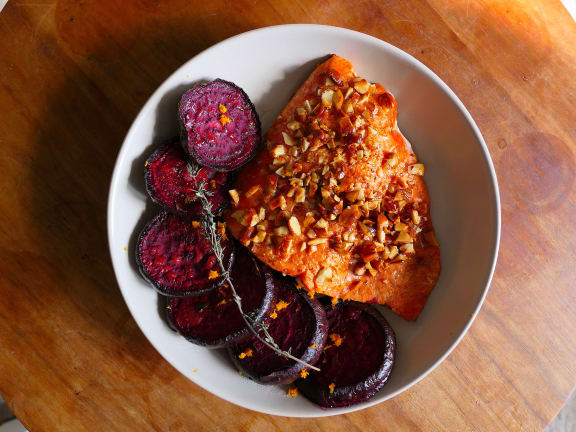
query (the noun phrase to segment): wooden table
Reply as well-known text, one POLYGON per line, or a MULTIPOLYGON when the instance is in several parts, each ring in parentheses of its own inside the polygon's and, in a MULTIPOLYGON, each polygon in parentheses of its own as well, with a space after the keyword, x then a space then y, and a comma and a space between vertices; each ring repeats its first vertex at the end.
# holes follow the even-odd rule
POLYGON ((385 430, 541 430, 555 415, 576 384, 576 195, 575 191, 576 105, 576 25, 558 1, 498 0, 356 1, 173 1, 143 0, 101 1, 11 0, 0 17, 0 392, 23 423, 34 431, 156 431, 385 430), (472 329, 451 356, 429 377, 395 399, 372 408, 344 416, 316 420, 288 419, 258 414, 224 402, 188 381, 159 356, 136 326, 121 298, 108 257, 105 216, 107 191, 115 157, 129 125, 151 92, 178 66, 202 50, 230 36, 262 26, 299 22, 331 24, 370 33, 399 47, 428 65, 454 90, 471 112, 485 137, 495 163, 502 194, 503 233, 499 262, 488 298, 472 329))

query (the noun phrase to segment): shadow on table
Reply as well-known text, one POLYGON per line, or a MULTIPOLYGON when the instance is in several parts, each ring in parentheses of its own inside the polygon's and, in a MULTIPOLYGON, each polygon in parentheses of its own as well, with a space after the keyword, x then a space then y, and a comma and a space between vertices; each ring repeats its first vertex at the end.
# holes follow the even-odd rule
MULTIPOLYGON (((236 23, 233 11, 222 11, 217 19, 235 25, 210 27, 198 17, 185 20, 175 12, 172 18, 160 23, 153 13, 144 13, 142 19, 151 25, 135 24, 129 18, 122 27, 89 28, 107 22, 104 18, 83 21, 74 14, 110 14, 103 10, 90 11, 85 8, 99 8, 98 4, 87 4, 83 10, 56 10, 55 17, 58 24, 59 40, 47 34, 42 44, 51 48, 48 56, 40 60, 51 72, 59 75, 61 85, 50 92, 45 104, 45 113, 36 137, 33 168, 30 174, 34 188, 33 206, 30 210, 37 233, 37 240, 49 259, 49 265, 59 282, 45 288, 45 303, 71 307, 112 337, 119 337, 126 325, 134 325, 116 282, 109 256, 106 222, 108 191, 116 157, 127 132, 135 117, 153 91, 176 69, 187 60, 222 39, 250 29, 250 23, 236 23)), ((294 84, 293 89, 277 81, 262 99, 259 105, 273 105, 265 101, 279 98, 277 87, 282 88, 278 102, 280 109, 318 62, 314 61, 285 72, 294 84)), ((144 143, 142 151, 132 164, 128 182, 135 191, 145 197, 143 169, 145 160, 159 142, 144 143)), ((177 131, 175 111, 178 98, 187 86, 179 86, 166 94, 156 114, 158 119, 168 116, 174 118, 174 135, 177 131)), ((126 248, 133 268, 138 271, 133 252, 138 232, 159 208, 149 201, 126 248)), ((171 135, 169 130, 155 130, 155 135, 164 139, 171 135)), ((165 129, 171 122, 162 120, 155 123, 165 129)), ((160 311, 164 302, 159 302, 160 311)))
MULTIPOLYGON (((65 25, 61 25, 61 45, 49 38, 45 41, 59 62, 45 61, 61 75, 61 85, 51 93, 46 103, 45 114, 36 138, 36 147, 31 176, 35 191, 34 204, 31 210, 41 247, 49 258, 49 264, 58 280, 43 293, 46 304, 69 308, 109 337, 127 339, 126 332, 141 338, 126 308, 116 282, 109 256, 106 221, 108 190, 117 153, 133 120, 147 99, 163 80, 185 61, 229 34, 207 37, 192 23, 156 23, 151 32, 108 34, 112 42, 91 52, 77 42, 78 34, 73 21, 55 14, 57 19, 64 19, 65 25), (179 41, 169 47, 171 41, 179 41)), ((286 78, 293 86, 287 86, 284 80, 276 81, 259 102, 259 106, 284 106, 300 83, 322 59, 318 59, 286 71, 286 78)), ((154 148, 171 135, 171 130, 155 130, 155 135, 163 141, 143 144, 142 152, 132 163, 128 181, 131 187, 145 199, 144 163, 154 148)), ((156 125, 164 129, 172 123, 163 117, 174 117, 174 135, 177 131, 175 116, 177 99, 188 86, 180 86, 169 91, 159 105, 156 125)), ((138 233, 159 208, 147 199, 147 205, 126 247, 132 267, 137 271, 134 253, 138 233)), ((123 345, 123 349, 138 356, 151 351, 148 344, 132 343, 123 345)), ((164 320, 165 301, 160 297, 157 309, 164 320)), ((225 30, 237 34, 248 29, 240 27, 225 30)), ((215 354, 228 358, 223 350, 215 354)))
MULTIPOLYGON (((110 261, 107 240, 106 218, 108 190, 115 160, 128 128, 145 101, 162 81, 179 66, 202 50, 224 38, 249 29, 242 25, 214 32, 205 32, 201 24, 176 18, 160 24, 151 12, 146 16, 151 30, 128 24, 122 27, 89 28, 107 22, 91 19, 83 29, 80 18, 73 19, 75 11, 57 11, 55 15, 61 37, 57 41, 49 33, 42 42, 51 52, 38 62, 44 62, 47 72, 59 75, 61 85, 52 91, 45 102, 45 112, 35 140, 33 168, 29 174, 34 188, 33 205, 30 209, 40 249, 44 251, 57 282, 46 288, 44 294, 46 301, 73 308, 115 337, 131 319, 120 294, 110 261), (92 34, 99 31, 100 46, 79 39, 81 33, 92 34)), ((144 193, 143 182, 134 175, 130 182, 144 193)))

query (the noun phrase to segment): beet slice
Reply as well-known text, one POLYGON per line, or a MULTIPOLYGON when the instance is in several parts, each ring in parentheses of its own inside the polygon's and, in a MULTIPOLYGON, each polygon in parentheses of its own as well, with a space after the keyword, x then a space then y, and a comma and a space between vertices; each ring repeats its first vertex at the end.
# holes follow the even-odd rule
POLYGON ((313 402, 324 408, 343 407, 368 400, 386 384, 394 364, 396 343, 394 332, 382 315, 371 306, 353 302, 336 305, 332 310, 328 306, 327 315, 329 326, 328 341, 318 365, 320 372, 311 371, 309 376, 296 382, 301 393, 313 402))
POLYGON ((205 168, 200 168, 194 176, 188 158, 177 140, 160 147, 150 156, 145 165, 145 172, 146 188, 153 201, 162 206, 167 210, 183 216, 199 216, 202 212, 201 203, 194 192, 202 181, 205 183, 204 189, 211 192, 209 199, 212 205, 211 210, 215 215, 229 204, 228 192, 230 181, 230 175, 225 172, 220 172, 205 168))
MULTIPOLYGON (((235 342, 249 334, 250 330, 246 325, 232 297, 232 291, 227 283, 216 290, 205 295, 181 298, 172 298, 168 299, 167 316, 168 322, 173 329, 179 332, 188 340, 193 343, 213 348, 223 347, 235 342)), ((241 298, 244 312, 253 316, 256 322, 260 322, 267 317, 271 309, 276 290, 272 273, 269 268, 255 259, 246 248, 238 244, 235 248, 235 255, 234 264, 231 270, 231 276, 236 292, 241 298)))
POLYGON ((243 90, 234 84, 220 79, 197 85, 184 93, 180 100, 178 110, 182 144, 186 152, 201 165, 213 169, 225 171, 233 171, 246 163, 254 156, 261 141, 261 124, 255 109, 249 98, 243 90))
MULTIPOLYGON (((296 289, 293 282, 285 278, 276 277, 275 282, 278 289, 273 311, 270 316, 276 318, 270 319, 268 331, 281 348, 310 364, 316 363, 319 359, 326 341, 328 328, 325 311, 318 301, 311 299, 303 292, 296 289)), ((301 364, 278 354, 266 346, 252 334, 247 338, 229 348, 229 353, 236 366, 249 378, 261 384, 278 384, 291 382, 300 376, 301 371, 308 368, 301 364)))
MULTIPOLYGON (((147 224, 139 236, 136 248, 136 258, 142 275, 162 295, 179 297, 203 294, 215 289, 223 283, 223 278, 218 276, 221 272, 209 241, 205 238, 200 225, 196 222, 192 222, 170 213, 162 212, 147 224)), ((225 265, 230 266, 233 260, 233 243, 227 240, 222 240, 225 265)))

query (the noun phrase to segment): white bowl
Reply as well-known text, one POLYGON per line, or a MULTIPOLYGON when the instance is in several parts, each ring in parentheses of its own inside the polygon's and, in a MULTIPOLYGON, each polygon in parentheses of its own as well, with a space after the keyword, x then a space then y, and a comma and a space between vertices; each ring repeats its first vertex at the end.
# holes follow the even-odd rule
POLYGON ((318 25, 285 25, 254 30, 223 41, 191 59, 168 78, 149 99, 130 128, 117 159, 109 196, 108 221, 110 251, 118 283, 131 313, 145 335, 162 356, 184 375, 206 390, 230 402, 260 412, 293 417, 316 417, 334 415, 366 408, 391 398, 413 385, 436 367, 454 348, 469 328, 486 295, 496 262, 500 230, 500 204, 496 177, 485 142, 469 113, 453 92, 432 72, 421 63, 399 49, 371 36, 345 29, 318 25), (331 52, 351 60, 360 76, 382 84, 396 96, 399 106, 399 126, 426 167, 425 180, 430 191, 433 221, 441 247, 442 271, 440 279, 417 322, 406 322, 384 307, 383 312, 396 332, 398 344, 397 361, 387 385, 371 401, 346 408, 323 410, 301 397, 292 399, 285 396, 285 389, 278 386, 260 386, 239 375, 223 353, 192 345, 169 329, 160 317, 156 292, 140 277, 133 257, 136 236, 144 224, 157 210, 145 193, 142 164, 157 144, 177 133, 176 109, 178 97, 197 80, 221 78, 235 82, 245 90, 257 107, 265 132, 295 91, 318 63, 331 52))

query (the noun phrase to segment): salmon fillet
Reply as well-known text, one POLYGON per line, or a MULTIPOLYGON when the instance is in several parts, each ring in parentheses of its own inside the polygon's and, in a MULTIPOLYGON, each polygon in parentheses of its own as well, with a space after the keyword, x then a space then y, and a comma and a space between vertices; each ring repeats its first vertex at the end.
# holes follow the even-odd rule
POLYGON ((397 101, 381 84, 371 84, 355 75, 352 64, 342 57, 333 56, 319 65, 299 89, 272 125, 266 137, 266 143, 255 159, 241 171, 231 195, 236 206, 225 215, 229 230, 262 261, 282 273, 293 276, 310 292, 324 294, 335 298, 388 305, 394 312, 408 320, 416 320, 440 274, 440 256, 430 217, 429 197, 423 180, 424 168, 396 126, 397 101))

